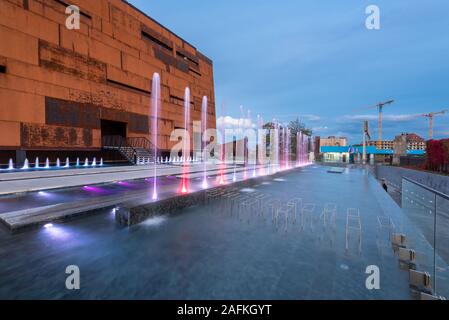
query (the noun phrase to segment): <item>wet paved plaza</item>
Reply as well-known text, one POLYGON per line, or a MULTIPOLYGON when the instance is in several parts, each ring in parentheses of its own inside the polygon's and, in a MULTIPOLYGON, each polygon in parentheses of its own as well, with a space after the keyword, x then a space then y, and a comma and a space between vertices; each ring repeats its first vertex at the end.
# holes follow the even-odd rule
MULTIPOLYGON (((281 177, 269 179, 254 187, 238 190, 243 202, 265 195, 266 202, 259 208, 249 205, 232 206, 224 198, 204 206, 191 207, 180 213, 152 218, 128 229, 117 226, 111 209, 66 223, 13 235, 0 228, 0 298, 77 299, 411 299, 408 272, 400 268, 389 242, 389 234, 393 231, 405 232, 410 238, 424 238, 390 197, 381 188, 372 176, 359 169, 347 169, 341 174, 329 173, 327 167, 311 166, 293 171, 281 177), (68 291, 65 287, 65 268, 69 265, 78 265, 81 273, 81 291, 68 291), (368 290, 365 285, 366 269, 370 264, 380 267, 380 290, 368 290), (276 201, 282 207, 290 201, 301 203, 296 212, 273 214, 268 205, 276 201)), ((419 265, 421 251, 427 250, 425 241, 419 241, 420 246, 417 251, 419 265)))

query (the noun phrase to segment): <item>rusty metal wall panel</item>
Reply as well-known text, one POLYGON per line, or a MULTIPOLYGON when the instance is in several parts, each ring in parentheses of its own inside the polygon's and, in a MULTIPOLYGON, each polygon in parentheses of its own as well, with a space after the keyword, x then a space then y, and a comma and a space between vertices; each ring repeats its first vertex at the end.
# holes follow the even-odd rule
POLYGON ((188 73, 189 71, 189 67, 188 63, 183 60, 174 57, 157 48, 154 48, 155 57, 160 60, 164 63, 172 66, 183 72, 188 73))
POLYGON ((129 132, 136 133, 148 134, 149 130, 148 120, 148 116, 104 107, 87 103, 81 103, 46 97, 45 101, 46 119, 46 125, 53 125, 90 129, 101 129, 101 119, 115 121, 123 122, 127 123, 129 132))
POLYGON ((83 128, 98 129, 100 128, 100 112, 99 107, 91 104, 87 104, 46 97, 45 100, 45 108, 46 124, 51 125, 57 125, 83 128))
POLYGON ((143 32, 147 34, 151 37, 158 40, 158 41, 162 43, 166 46, 172 48, 173 48, 173 42, 154 30, 143 24, 141 26, 142 33, 143 32))
POLYGON ((176 48, 177 52, 191 60, 193 62, 197 64, 199 63, 199 58, 196 56, 181 48, 176 48))
POLYGON ((55 71, 67 74, 87 80, 105 83, 106 81, 106 64, 97 60, 88 57, 58 46, 54 45, 42 40, 39 40, 39 62, 40 66, 55 71))
POLYGON ((149 130, 149 121, 147 116, 139 115, 140 114, 129 113, 128 128, 128 130, 132 132, 139 133, 148 134, 149 130))
POLYGON ((21 142, 23 147, 40 147, 57 148, 86 147, 93 147, 93 134, 91 129, 75 128, 45 125, 22 123, 21 128, 21 142))

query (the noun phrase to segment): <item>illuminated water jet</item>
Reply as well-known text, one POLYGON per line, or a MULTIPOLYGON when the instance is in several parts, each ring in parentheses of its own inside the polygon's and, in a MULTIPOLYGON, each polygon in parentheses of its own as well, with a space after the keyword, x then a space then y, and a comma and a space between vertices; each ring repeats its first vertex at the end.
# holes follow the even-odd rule
POLYGON ((187 86, 185 89, 184 106, 184 124, 183 153, 182 157, 183 161, 183 173, 181 183, 181 193, 188 193, 188 183, 189 178, 188 165, 187 161, 188 159, 188 154, 190 154, 190 141, 189 137, 190 115, 190 90, 187 86))
POLYGON ((152 82, 152 88, 151 103, 153 111, 153 118, 152 133, 154 148, 154 155, 153 178, 153 189, 152 200, 158 200, 157 183, 157 166, 158 144, 158 111, 160 103, 160 75, 154 72, 152 82))
MULTIPOLYGON (((202 185, 203 189, 207 189, 208 188, 207 175, 207 149, 204 140, 204 136, 201 141, 203 152, 202 151, 203 157, 203 181, 202 185)), ((207 127, 207 113, 208 101, 206 96, 203 96, 202 103, 202 132, 205 136, 206 133, 207 127)))
POLYGON ((25 159, 24 164, 22 168, 22 170, 26 170, 29 169, 29 163, 28 159, 25 159))

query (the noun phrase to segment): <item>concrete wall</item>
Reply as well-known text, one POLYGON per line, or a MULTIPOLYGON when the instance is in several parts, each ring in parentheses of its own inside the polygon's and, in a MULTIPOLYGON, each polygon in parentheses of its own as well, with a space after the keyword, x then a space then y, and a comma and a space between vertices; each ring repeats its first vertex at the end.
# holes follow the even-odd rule
POLYGON ((189 85, 192 96, 191 120, 201 120, 201 100, 203 95, 208 96, 209 104, 208 127, 215 128, 215 103, 212 62, 187 42, 122 0, 0 0, 0 137, 0 150, 50 150, 54 149, 79 150, 101 148, 101 134, 100 119, 127 122, 127 136, 148 136, 149 129, 151 80, 154 72, 161 74, 162 109, 160 113, 159 127, 161 131, 159 141, 161 148, 168 149, 174 144, 169 141, 169 134, 176 127, 184 127, 183 108, 184 88, 189 85), (65 27, 66 17, 65 10, 68 3, 79 6, 82 14, 80 30, 69 30, 65 27))
POLYGON ((449 195, 449 176, 440 175, 431 173, 407 169, 399 167, 385 166, 380 165, 375 168, 376 179, 386 179, 387 181, 400 188, 402 181, 402 177, 406 177, 428 186, 436 190, 449 195))

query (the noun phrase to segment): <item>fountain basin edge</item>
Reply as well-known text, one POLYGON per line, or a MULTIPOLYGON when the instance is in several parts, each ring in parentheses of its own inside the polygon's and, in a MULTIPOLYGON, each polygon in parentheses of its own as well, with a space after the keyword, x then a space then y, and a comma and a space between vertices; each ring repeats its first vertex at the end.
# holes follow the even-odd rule
POLYGON ((140 223, 152 217, 179 212, 186 208, 197 205, 206 205, 208 192, 212 192, 232 188, 243 188, 253 186, 261 182, 274 179, 274 178, 282 176, 300 168, 295 167, 290 169, 278 172, 274 174, 252 178, 245 180, 230 183, 202 190, 195 191, 188 194, 180 194, 167 198, 161 200, 141 203, 125 203, 119 206, 115 213, 115 219, 118 224, 124 226, 132 226, 140 223))

